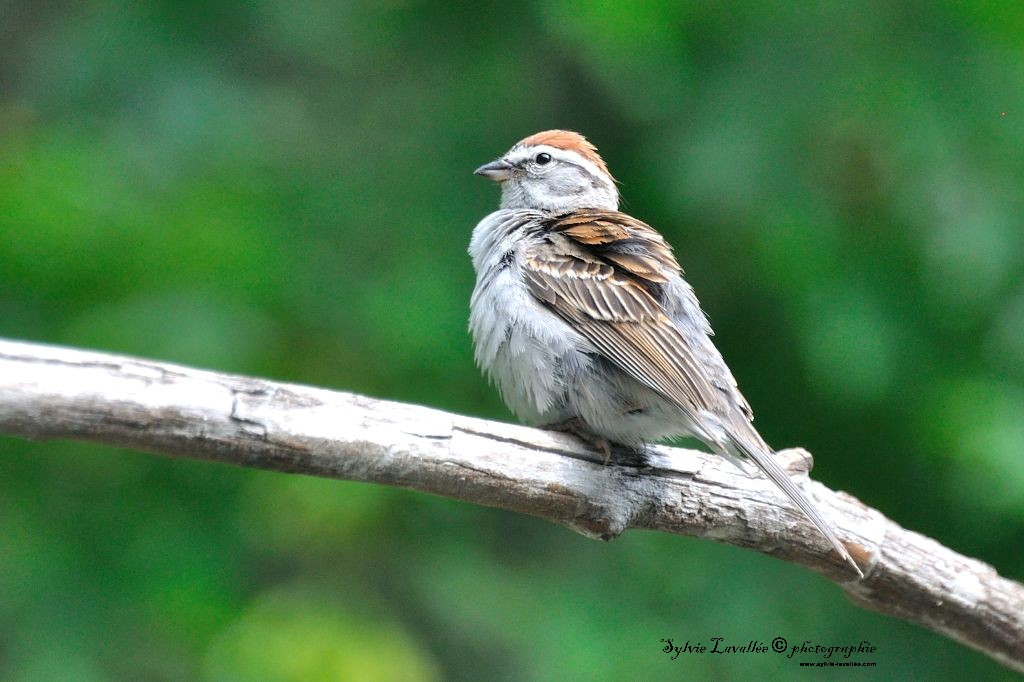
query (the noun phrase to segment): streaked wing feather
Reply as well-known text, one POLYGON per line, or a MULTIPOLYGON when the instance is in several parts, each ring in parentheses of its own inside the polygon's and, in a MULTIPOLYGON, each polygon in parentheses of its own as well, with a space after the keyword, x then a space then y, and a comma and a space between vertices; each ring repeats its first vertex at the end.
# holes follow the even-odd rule
POLYGON ((723 375, 711 380, 700 358, 707 357, 708 349, 695 349, 663 308, 657 296, 659 286, 680 271, 668 245, 652 228, 623 214, 599 211, 579 211, 552 221, 546 242, 527 249, 522 264, 527 284, 532 294, 574 327, 608 359, 638 381, 675 402, 695 423, 700 423, 699 411, 709 410, 725 420, 732 445, 724 446, 723 454, 748 456, 797 506, 823 534, 840 555, 860 573, 860 569, 819 512, 775 462, 768 447, 750 422, 750 408, 735 386, 735 381, 722 362, 723 375))
POLYGON ((584 244, 604 244, 628 237, 628 231, 621 227, 613 230, 603 229, 591 223, 587 222, 568 226, 562 232, 577 241, 584 244))
POLYGON ((680 271, 669 247, 653 229, 623 214, 591 211, 571 214, 553 222, 549 242, 529 250, 523 263, 527 283, 534 296, 571 324, 610 360, 638 381, 676 402, 684 411, 693 415, 702 410, 716 410, 724 408, 720 392, 715 388, 687 339, 673 323, 651 291, 680 271))

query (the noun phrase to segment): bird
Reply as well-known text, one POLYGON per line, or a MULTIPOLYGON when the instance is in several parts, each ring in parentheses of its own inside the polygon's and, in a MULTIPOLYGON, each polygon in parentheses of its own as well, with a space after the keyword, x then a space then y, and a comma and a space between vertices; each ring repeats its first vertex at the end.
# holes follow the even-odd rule
POLYGON ((483 218, 474 228, 468 250, 477 277, 470 301, 469 331, 473 339, 475 359, 515 416, 526 424, 570 432, 604 453, 606 466, 614 448, 641 454, 647 443, 674 437, 693 437, 749 473, 750 461, 811 521, 840 556, 863 576, 857 564, 818 510, 778 464, 773 451, 753 425, 753 412, 712 339, 713 331, 667 240, 651 226, 619 209, 619 187, 594 144, 575 131, 547 130, 523 138, 501 157, 476 169, 475 174, 499 183, 501 190, 499 209, 483 218))

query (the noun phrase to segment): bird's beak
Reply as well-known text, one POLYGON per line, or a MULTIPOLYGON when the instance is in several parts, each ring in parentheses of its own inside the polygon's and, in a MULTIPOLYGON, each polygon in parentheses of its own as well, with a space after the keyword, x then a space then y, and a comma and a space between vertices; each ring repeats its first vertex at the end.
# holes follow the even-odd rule
POLYGON ((506 180, 510 177, 512 166, 509 162, 504 159, 497 159, 478 168, 474 172, 474 174, 482 176, 497 182, 502 182, 506 180))

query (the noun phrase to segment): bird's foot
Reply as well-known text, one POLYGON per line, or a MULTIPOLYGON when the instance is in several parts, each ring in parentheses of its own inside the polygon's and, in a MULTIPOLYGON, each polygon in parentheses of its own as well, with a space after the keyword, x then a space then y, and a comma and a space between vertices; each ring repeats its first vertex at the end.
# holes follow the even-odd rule
POLYGON ((622 464, 643 464, 647 448, 643 446, 637 448, 615 443, 603 437, 597 435, 587 430, 579 418, 574 417, 561 422, 544 426, 545 429, 568 433, 583 441, 588 447, 597 451, 603 455, 602 464, 607 465, 613 461, 622 464))

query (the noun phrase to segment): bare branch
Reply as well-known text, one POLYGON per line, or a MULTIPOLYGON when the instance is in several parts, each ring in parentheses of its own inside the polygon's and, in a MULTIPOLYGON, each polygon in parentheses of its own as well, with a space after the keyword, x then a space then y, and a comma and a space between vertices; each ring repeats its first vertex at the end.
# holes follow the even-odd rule
MULTIPOLYGON (((990 565, 960 555, 930 539, 904 529, 850 496, 803 477, 802 486, 833 524, 867 577, 859 581, 801 514, 763 478, 746 476, 718 458, 691 450, 651 446, 645 463, 606 465, 574 439, 561 434, 476 419, 422 407, 372 399, 357 395, 204 371, 121 356, 0 340, 0 432, 30 438, 72 438, 270 470, 399 486, 546 518, 590 537, 609 540, 631 527, 704 537, 757 550, 809 568, 834 580, 860 605, 915 622, 983 652, 1011 668, 1024 672, 1024 586, 1000 577, 990 565)), ((798 450, 786 454, 791 469, 809 468, 810 456, 798 450)))

